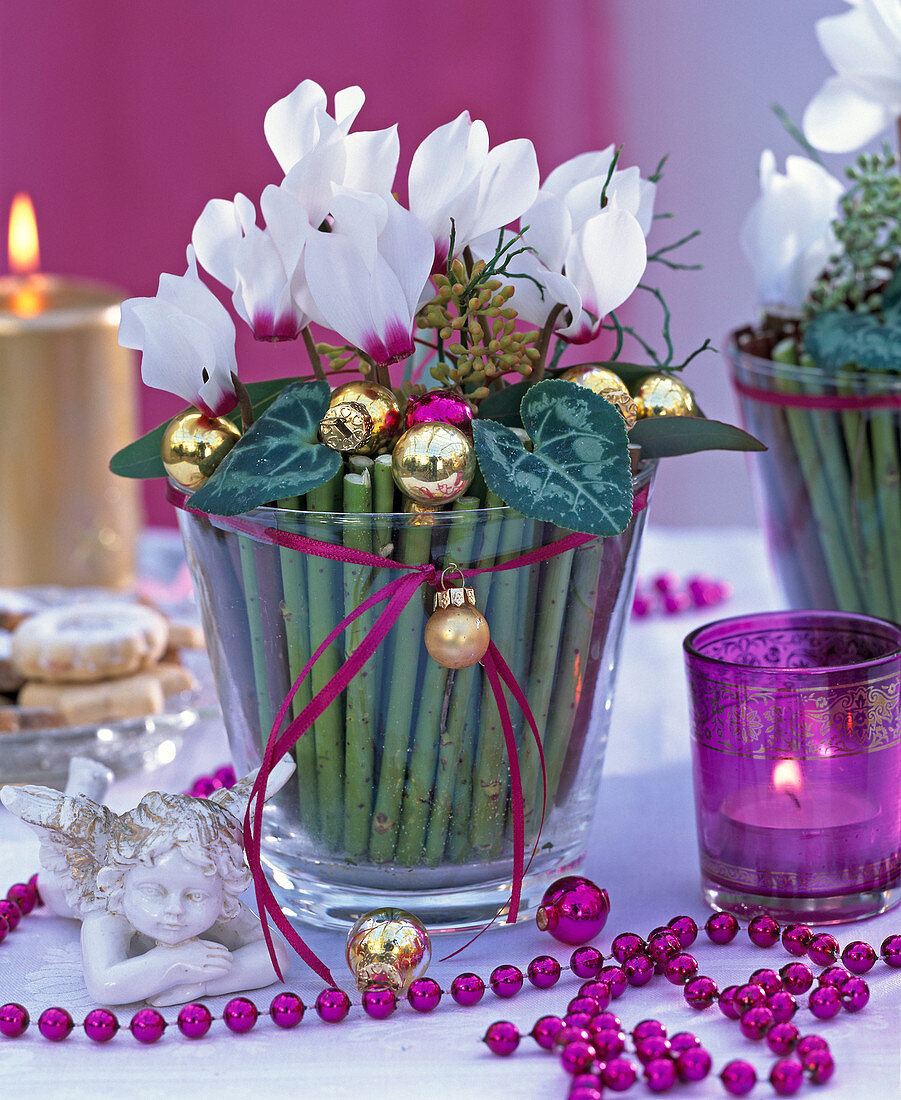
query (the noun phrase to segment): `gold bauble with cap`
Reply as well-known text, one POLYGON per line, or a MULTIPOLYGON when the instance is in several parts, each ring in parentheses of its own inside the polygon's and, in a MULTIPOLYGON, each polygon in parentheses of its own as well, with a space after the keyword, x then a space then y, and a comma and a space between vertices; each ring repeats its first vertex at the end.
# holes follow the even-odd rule
POLYGON ((330 398, 328 411, 320 424, 320 433, 324 443, 336 450, 363 455, 375 455, 390 450, 399 430, 401 418, 401 409, 392 391, 386 387, 369 380, 358 380, 346 383, 333 391, 330 398), (343 422, 331 438, 343 445, 336 446, 323 431, 323 426, 330 422, 334 423, 338 418, 343 422), (361 440, 352 447, 347 447, 342 444, 349 442, 348 436, 359 433, 361 440), (333 411, 340 405, 351 406, 344 410, 345 416, 338 417, 333 411), (360 431, 361 425, 365 426, 367 417, 370 425, 367 432, 360 431))
POLYGON ((164 431, 161 442, 161 457, 167 473, 182 488, 193 491, 201 487, 205 483, 241 436, 240 430, 229 420, 223 417, 209 417, 195 408, 190 408, 174 417, 164 431))
POLYGON ((638 409, 639 419, 669 416, 695 416, 699 415, 694 395, 690 389, 679 380, 663 374, 651 374, 643 380, 635 395, 635 403, 638 409))
POLYGON ((424 634, 424 644, 431 657, 442 666, 454 669, 471 667, 481 660, 488 648, 490 641, 490 633, 487 621, 475 606, 475 597, 473 588, 467 586, 439 590, 435 595, 434 610, 427 621, 424 634))
POLYGON ((392 472, 396 485, 405 496, 421 505, 439 506, 449 503, 465 493, 472 481, 476 471, 476 460, 473 444, 463 432, 448 424, 427 422, 415 425, 406 431, 396 443, 392 456, 392 472))
POLYGON ((430 934, 420 920, 411 913, 395 908, 381 908, 365 914, 357 920, 346 937, 346 960, 361 993, 373 985, 384 985, 399 994, 405 994, 414 980, 425 973, 431 958, 430 934))
POLYGON ((638 418, 638 409, 624 382, 614 371, 596 364, 581 364, 567 369, 559 376, 562 380, 569 381, 598 394, 616 407, 622 416, 628 430, 632 428, 638 418))

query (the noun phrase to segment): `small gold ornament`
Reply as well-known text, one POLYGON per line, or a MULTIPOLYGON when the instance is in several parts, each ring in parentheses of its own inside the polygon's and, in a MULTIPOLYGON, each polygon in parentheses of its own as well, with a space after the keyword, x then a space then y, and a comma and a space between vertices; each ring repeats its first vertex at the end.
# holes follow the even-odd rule
POLYGON ((635 396, 639 419, 651 417, 674 416, 697 416, 698 412, 693 392, 679 380, 660 374, 652 374, 644 379, 635 396))
POLYGON ((430 934, 420 920, 410 913, 397 908, 382 908, 370 912, 359 918, 348 933, 346 943, 346 960, 361 993, 374 984, 386 985, 398 994, 405 994, 414 980, 425 973, 431 958, 430 934))
POLYGON ((230 421, 224 417, 209 418, 195 408, 190 408, 174 417, 164 431, 161 442, 161 457, 167 473, 182 488, 194 491, 205 483, 241 436, 239 429, 230 421))
POLYGON ((319 436, 323 444, 334 450, 344 453, 360 453, 360 448, 368 444, 373 435, 373 422, 366 409, 361 403, 354 401, 341 401, 329 407, 319 425, 319 436))
POLYGON ((622 416, 627 430, 631 429, 638 418, 638 409, 625 384, 613 370, 596 365, 584 364, 569 368, 560 375, 562 380, 569 381, 597 393, 610 403, 615 405, 622 416))
POLYGON ((432 506, 444 505, 463 495, 471 483, 476 471, 476 460, 473 444, 462 431, 450 425, 439 423, 420 423, 407 430, 396 443, 392 457, 392 470, 395 483, 405 496, 420 504, 432 506))
POLYGON ((490 641, 490 633, 487 621, 476 608, 474 590, 468 586, 444 589, 444 576, 448 569, 442 573, 441 588, 435 594, 434 609, 426 624, 424 635, 425 646, 432 658, 445 667, 456 669, 469 667, 478 663, 487 651, 490 641))
MULTIPOLYGON (((401 420, 401 410, 398 402, 391 390, 372 381, 360 380, 346 383, 333 391, 329 403, 329 410, 343 403, 352 403, 357 406, 369 417, 371 424, 370 434, 362 443, 352 449, 354 454, 375 455, 390 449, 398 433, 401 420)), ((334 449, 347 450, 343 447, 334 449)))

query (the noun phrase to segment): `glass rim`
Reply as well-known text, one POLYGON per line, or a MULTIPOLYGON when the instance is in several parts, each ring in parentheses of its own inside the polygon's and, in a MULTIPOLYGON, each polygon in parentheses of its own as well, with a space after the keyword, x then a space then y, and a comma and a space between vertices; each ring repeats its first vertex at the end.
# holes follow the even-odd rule
POLYGON ((703 662, 713 667, 736 670, 753 670, 754 676, 779 675, 815 676, 876 668, 888 662, 901 659, 901 625, 891 621, 862 613, 823 609, 786 609, 782 610, 758 612, 728 617, 704 624, 691 631, 683 640, 683 652, 689 661, 703 662), (886 640, 886 651, 878 656, 838 665, 821 664, 803 667, 782 665, 774 666, 751 665, 744 662, 712 656, 698 648, 698 641, 705 632, 740 624, 760 624, 773 619, 783 619, 782 629, 821 625, 824 629, 828 623, 836 624, 836 620, 850 630, 855 625, 874 624, 887 629, 878 634, 886 640), (894 635, 894 645, 886 635, 887 631, 894 635))

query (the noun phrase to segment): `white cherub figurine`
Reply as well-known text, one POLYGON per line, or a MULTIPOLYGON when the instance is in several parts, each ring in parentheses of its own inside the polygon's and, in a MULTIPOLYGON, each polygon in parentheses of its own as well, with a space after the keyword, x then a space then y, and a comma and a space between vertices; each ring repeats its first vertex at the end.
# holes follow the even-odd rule
MULTIPOLYGON (((219 789, 207 799, 151 792, 135 808, 119 816, 81 793, 73 796, 40 786, 7 786, 0 790, 0 801, 41 835, 41 893, 52 912, 82 920, 81 945, 86 988, 95 1001, 111 1005, 142 1001, 158 1006, 184 1003, 198 997, 242 991, 267 985, 276 979, 258 917, 238 900, 252 881, 243 853, 241 824, 255 777, 255 772, 229 790, 219 789)), ((290 776, 294 765, 284 760, 272 772, 266 794, 273 795, 290 776)), ((288 948, 273 935, 274 948, 282 971, 287 966, 288 948)))

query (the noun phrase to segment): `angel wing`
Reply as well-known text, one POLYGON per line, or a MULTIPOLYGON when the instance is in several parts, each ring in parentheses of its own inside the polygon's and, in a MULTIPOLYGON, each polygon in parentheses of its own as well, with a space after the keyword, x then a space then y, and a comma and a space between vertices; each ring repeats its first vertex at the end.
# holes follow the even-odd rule
POLYGON ((32 828, 41 838, 40 863, 49 876, 41 876, 41 893, 49 908, 60 915, 82 918, 91 909, 102 907, 105 902, 94 899, 94 886, 97 872, 106 862, 110 839, 121 826, 118 817, 106 807, 83 795, 68 796, 47 787, 6 785, 0 791, 0 800, 9 810, 32 828))
MULTIPOLYGON (((240 780, 230 789, 222 788, 209 795, 209 801, 215 801, 235 817, 239 821, 243 820, 252 789, 259 769, 256 769, 240 780)), ((265 800, 269 799, 286 783, 293 773, 295 766, 293 761, 285 757, 274 766, 268 778, 265 794, 265 800)))

